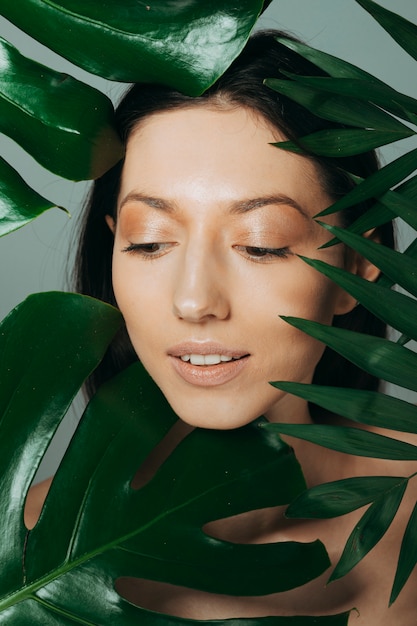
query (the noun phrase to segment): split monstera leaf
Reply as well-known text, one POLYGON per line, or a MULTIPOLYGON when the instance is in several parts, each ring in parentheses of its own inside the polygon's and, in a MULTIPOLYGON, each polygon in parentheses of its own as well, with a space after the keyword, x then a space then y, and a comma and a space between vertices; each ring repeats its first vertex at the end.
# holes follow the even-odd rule
MULTIPOLYGON (((262 419, 236 431, 207 431, 196 429, 182 441, 146 484, 135 490, 132 484, 136 471, 178 420, 163 396, 138 362, 104 385, 89 404, 52 483, 40 520, 31 532, 23 524, 23 509, 27 493, 41 459, 78 388, 97 364, 122 321, 118 311, 91 298, 58 292, 32 295, 7 316, 0 327, 1 374, 0 379, 0 528, 0 620, 3 625, 59 626, 68 624, 156 625, 197 623, 151 612, 128 603, 114 588, 119 578, 132 576, 230 595, 263 595, 300 586, 322 573, 330 565, 326 551, 319 541, 309 543, 283 542, 259 545, 242 545, 214 539, 203 528, 209 522, 259 508, 286 504, 306 489, 301 469, 290 448, 260 427, 262 419)), ((318 618, 276 618, 243 620, 249 626, 260 624, 310 626, 318 618)), ((326 626, 344 626, 349 615, 345 614, 323 618, 326 626)), ((230 623, 241 626, 242 619, 230 623)))
MULTIPOLYGON (((121 322, 120 315, 108 306, 78 295, 50 293, 32 296, 5 319, 0 328, 0 434, 1 464, 0 623, 45 626, 72 624, 189 624, 195 622, 149 612, 124 600, 116 591, 118 578, 131 576, 232 595, 262 595, 304 584, 328 569, 329 561, 322 544, 281 543, 257 546, 230 544, 209 536, 203 529, 208 522, 258 508, 291 503, 288 514, 293 517, 332 517, 371 504, 360 523, 360 537, 355 529, 331 578, 337 578, 351 570, 382 536, 395 515, 409 477, 374 477, 323 485, 306 492, 299 464, 275 433, 289 433, 348 453, 387 458, 417 459, 417 448, 354 429, 269 425, 260 420, 243 429, 228 433, 194 431, 173 451, 150 481, 139 489, 131 488, 136 470, 177 421, 162 395, 138 364, 105 385, 89 404, 55 477, 38 524, 28 532, 23 523, 23 510, 28 490, 42 458, 75 393, 99 361, 121 322)), ((86 70, 119 81, 153 80, 170 83, 193 96, 202 92, 227 68, 243 46, 263 6, 262 0, 189 2, 96 2, 36 0, 2 0, 1 14, 44 44, 86 70)), ((368 371, 414 390, 417 358, 405 345, 417 337, 415 276, 417 245, 414 241, 402 255, 366 241, 360 234, 397 216, 416 229, 415 199, 417 192, 416 154, 413 150, 365 181, 358 180, 354 191, 327 211, 337 211, 364 198, 378 197, 378 203, 346 232, 334 228, 333 233, 381 268, 384 277, 374 286, 314 260, 304 260, 329 276, 401 333, 398 344, 287 317, 287 321, 325 342, 368 371), (390 287, 401 284, 406 294, 397 294, 390 287)), ((124 153, 112 125, 112 105, 104 95, 81 83, 24 58, 6 42, 0 42, 0 128, 56 174, 74 180, 94 178, 117 162, 124 153)), ((285 42, 329 74, 329 78, 288 76, 286 81, 265 80, 270 87, 288 95, 327 119, 344 122, 347 129, 301 140, 305 151, 344 156, 415 135, 417 102, 355 67, 303 45, 285 42)), ((356 421, 415 433, 415 406, 377 394, 276 382, 277 386, 356 421)), ((4 160, 0 164, 0 235, 15 230, 54 205, 24 183, 4 160)), ((417 27, 369 0, 356 0, 416 59, 417 27)), ((417 512, 413 512, 404 538, 391 600, 396 599, 417 561, 417 512)), ((349 615, 345 613, 326 617, 279 617, 227 620, 237 626, 270 626, 347 625, 349 615)), ((279 148, 299 150, 287 141, 279 148)))

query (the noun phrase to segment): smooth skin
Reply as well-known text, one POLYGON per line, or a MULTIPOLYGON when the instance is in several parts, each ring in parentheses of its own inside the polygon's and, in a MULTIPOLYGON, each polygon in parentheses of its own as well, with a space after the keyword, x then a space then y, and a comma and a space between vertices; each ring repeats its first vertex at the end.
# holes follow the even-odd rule
MULTIPOLYGON (((236 428, 264 413, 271 421, 288 420, 310 422, 306 404, 272 387, 267 381, 280 380, 310 381, 324 346, 280 320, 279 315, 293 315, 331 324, 334 314, 342 314, 354 307, 355 301, 329 280, 299 259, 298 254, 321 259, 339 267, 345 265, 345 249, 341 246, 318 250, 330 235, 311 218, 332 202, 323 190, 315 167, 311 161, 269 145, 280 138, 265 122, 246 109, 219 110, 200 107, 153 115, 139 126, 129 140, 118 205, 117 222, 107 219, 115 235, 113 263, 113 282, 116 299, 126 321, 128 332, 137 354, 180 417, 189 424, 208 428, 236 428), (220 370, 237 368, 237 364, 195 368, 179 359, 183 353, 234 355, 241 358, 237 375, 224 381, 220 370)), ((375 274, 375 268, 351 262, 353 272, 375 274)))
MULTIPOLYGON (((312 217, 331 204, 313 160, 278 149, 270 144, 283 138, 262 119, 246 108, 216 108, 205 105, 154 114, 140 122, 129 138, 116 216, 106 217, 114 236, 113 278, 115 295, 136 352, 183 422, 192 427, 229 429, 244 425, 263 413, 271 421, 311 423, 307 403, 273 388, 268 381, 283 380, 310 382, 324 346, 282 321, 281 315, 299 316, 330 325, 334 315, 346 313, 356 305, 354 299, 306 264, 297 255, 320 259, 374 281, 379 274, 376 268, 341 245, 319 250, 329 235, 312 217)), ((118 589, 128 600, 150 609, 194 619, 214 619, 276 615, 330 614, 358 607, 348 622, 360 626, 410 626, 416 622, 415 574, 392 609, 387 608, 402 533, 417 494, 413 482, 396 521, 378 546, 347 576, 325 588, 329 572, 297 590, 258 598, 233 598, 134 579, 119 581, 118 589)), ((285 520, 282 509, 267 509, 212 524, 209 532, 226 540, 253 543, 287 540, 310 541, 320 538, 324 541, 333 564, 337 562, 345 541, 364 510, 333 520, 285 520)), ((412 463, 387 462, 344 455, 290 438, 309 485, 360 475, 409 475, 416 469, 412 463)), ((31 492, 25 521, 33 527, 48 486, 43 484, 31 492)), ((337 216, 331 216, 328 223, 337 223, 337 216)))

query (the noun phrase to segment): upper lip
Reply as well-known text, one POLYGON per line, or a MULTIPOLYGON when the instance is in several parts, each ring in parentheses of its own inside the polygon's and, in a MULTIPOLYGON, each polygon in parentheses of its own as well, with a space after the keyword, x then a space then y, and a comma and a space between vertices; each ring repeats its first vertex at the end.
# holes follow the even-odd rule
POLYGON ((248 356, 249 352, 241 350, 229 348, 215 342, 183 342, 185 343, 178 344, 169 349, 168 352, 169 356, 179 357, 192 354, 207 355, 219 354, 220 355, 229 356, 233 358, 240 358, 244 356, 248 356))

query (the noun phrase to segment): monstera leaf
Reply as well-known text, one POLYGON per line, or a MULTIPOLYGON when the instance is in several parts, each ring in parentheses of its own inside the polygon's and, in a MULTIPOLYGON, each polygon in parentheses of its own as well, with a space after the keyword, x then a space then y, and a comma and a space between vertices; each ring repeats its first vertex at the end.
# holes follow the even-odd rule
MULTIPOLYGON (((220 76, 242 49, 263 7, 262 0, 199 2, 195 0, 174 3, 161 0, 148 4, 131 0, 115 2, 72 0, 61 3, 46 0, 24 0, 18 3, 5 0, 1 3, 0 14, 55 51, 86 70, 117 81, 145 81, 169 84, 191 95, 200 94, 220 76)), ((24 57, 10 44, 0 38, 0 130, 11 137, 46 168, 56 174, 72 180, 97 178, 123 157, 123 148, 113 126, 113 107, 109 99, 102 93, 68 75, 57 72, 24 57)), ((0 206, 1 234, 5 234, 30 221, 54 204, 27 187, 23 212, 16 210, 21 200, 21 184, 16 173, 7 172, 0 206)))
MULTIPOLYGON (((45 626, 72 624, 189 624, 195 622, 164 616, 132 605, 115 591, 120 577, 142 578, 229 595, 263 595, 299 586, 322 573, 329 565, 323 545, 287 542, 267 545, 235 545, 208 535, 206 523, 259 508, 285 504, 297 498, 287 511, 293 517, 330 517, 344 514, 366 504, 370 505, 352 534, 331 578, 338 578, 352 569, 382 537, 394 518, 410 476, 347 479, 305 491, 300 469, 291 451, 276 437, 277 432, 295 435, 344 452, 367 456, 417 460, 417 447, 356 428, 267 424, 262 420, 235 432, 194 431, 176 447, 151 479, 139 488, 131 487, 137 469, 177 421, 167 403, 137 363, 103 387, 89 405, 52 484, 38 524, 29 532, 23 524, 23 507, 37 467, 75 393, 103 355, 107 344, 120 325, 120 314, 105 305, 75 295, 51 294, 34 296, 3 321, 0 332, 1 370, 0 383, 0 511, 2 534, 0 545, 0 611, 2 624, 45 626)), ((99 2, 32 0, 2 0, 1 14, 53 49, 89 71, 118 80, 149 80, 168 83, 194 96, 202 92, 224 71, 241 49, 263 5, 259 0, 173 3, 99 2)), ((324 117, 347 125, 346 130, 300 140, 306 152, 347 156, 415 134, 417 100, 398 92, 358 68, 298 43, 285 43, 329 73, 329 78, 288 76, 289 80, 268 83, 324 117)), ((398 214, 415 228, 413 179, 402 182, 416 170, 416 150, 364 181, 352 178, 357 184, 351 193, 326 211, 326 215, 375 196, 379 202, 348 231, 332 230, 336 241, 343 240, 380 267, 385 274, 374 289, 316 261, 307 259, 402 333, 400 345, 417 335, 412 298, 392 293, 391 285, 398 284, 415 297, 415 241, 402 256, 355 235, 398 214)), ((287 321, 322 341, 373 374, 415 390, 416 355, 394 342, 355 334, 288 317, 287 321)), ((414 432, 415 407, 379 394, 275 382, 278 387, 362 423, 414 432)), ((66 131, 46 104, 47 97, 59 95, 60 82, 79 93, 85 88, 61 77, 52 77, 46 89, 32 66, 5 44, 2 55, 7 57, 13 80, 2 83, 6 92, 23 77, 33 76, 35 108, 18 110, 23 101, 3 102, 4 109, 28 131, 27 150, 42 159, 42 146, 37 146, 44 112, 51 132, 63 137, 66 131)), ((20 226, 53 205, 28 189, 6 168, 1 219, 3 232, 20 226), (21 193, 25 195, 24 207, 19 209, 21 193)), ((369 0, 357 0, 414 57, 416 27, 369 0)), ((417 562, 417 507, 405 532, 390 602, 396 599, 417 562)), ((346 613, 327 617, 277 617, 226 621, 237 626, 260 624, 303 626, 313 624, 346 625, 349 617, 346 613)), ((114 132, 104 114, 106 127, 90 153, 108 159, 104 169, 120 157, 119 148, 99 153, 114 132)), ((82 166, 76 177, 98 176, 94 157, 82 166)), ((287 144, 279 148, 298 150, 298 146, 287 144)))
POLYGON ((154 0, 148 4, 134 0, 124 0, 116 5, 110 0, 95 0, 87 3, 82 0, 68 0, 61 2, 46 0, 23 0, 18 4, 10 0, 3 0, 1 11, 4 16, 26 32, 61 55, 88 71, 110 79, 125 82, 158 82, 170 85, 191 95, 199 95, 223 73, 243 47, 263 7, 263 0, 244 0, 232 2, 225 0, 213 0, 209 3, 192 0, 181 2, 168 2, 164 0, 154 0))
MULTIPOLYGON (((301 585, 322 573, 330 563, 321 542, 306 543, 285 542, 257 545, 235 544, 212 537, 203 529, 207 523, 251 510, 288 503, 305 488, 301 470, 290 448, 261 428, 262 419, 236 431, 208 431, 196 429, 175 448, 149 481, 138 489, 131 487, 136 471, 178 420, 165 399, 138 362, 101 388, 88 407, 55 477, 37 525, 29 532, 24 525, 22 513, 27 492, 45 450, 78 387, 100 359, 120 323, 120 314, 109 306, 79 295, 54 293, 33 295, 6 318, 0 330, 2 360, 0 405, 1 457, 0 521, 2 532, 0 547, 0 619, 2 624, 60 625, 110 623, 114 625, 191 623, 177 618, 166 618, 131 604, 119 595, 115 586, 120 577, 139 577, 229 595, 264 595, 301 585)), ((347 624, 347 613, 323 618, 266 618, 267 624, 347 624)), ((266 620, 248 620, 249 626, 266 620)))
POLYGON ((29 187, 26 183, 19 175, 5 160, 0 158, 0 236, 7 234, 23 226, 46 211, 54 207, 54 203, 48 200, 29 187))
POLYGON ((121 158, 123 154, 121 142, 112 126, 113 107, 111 101, 102 93, 69 76, 50 69, 23 56, 10 44, 0 38, 0 130, 12 138, 18 143, 46 168, 57 174, 73 180, 93 178, 101 175, 121 158))

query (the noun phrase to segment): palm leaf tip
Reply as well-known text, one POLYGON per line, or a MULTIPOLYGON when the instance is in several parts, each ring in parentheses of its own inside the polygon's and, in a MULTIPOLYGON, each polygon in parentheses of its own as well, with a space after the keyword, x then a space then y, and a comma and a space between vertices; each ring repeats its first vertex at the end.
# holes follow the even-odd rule
POLYGON ((383 7, 372 0, 356 0, 357 3, 369 13, 413 59, 417 60, 417 25, 397 14, 383 7))

